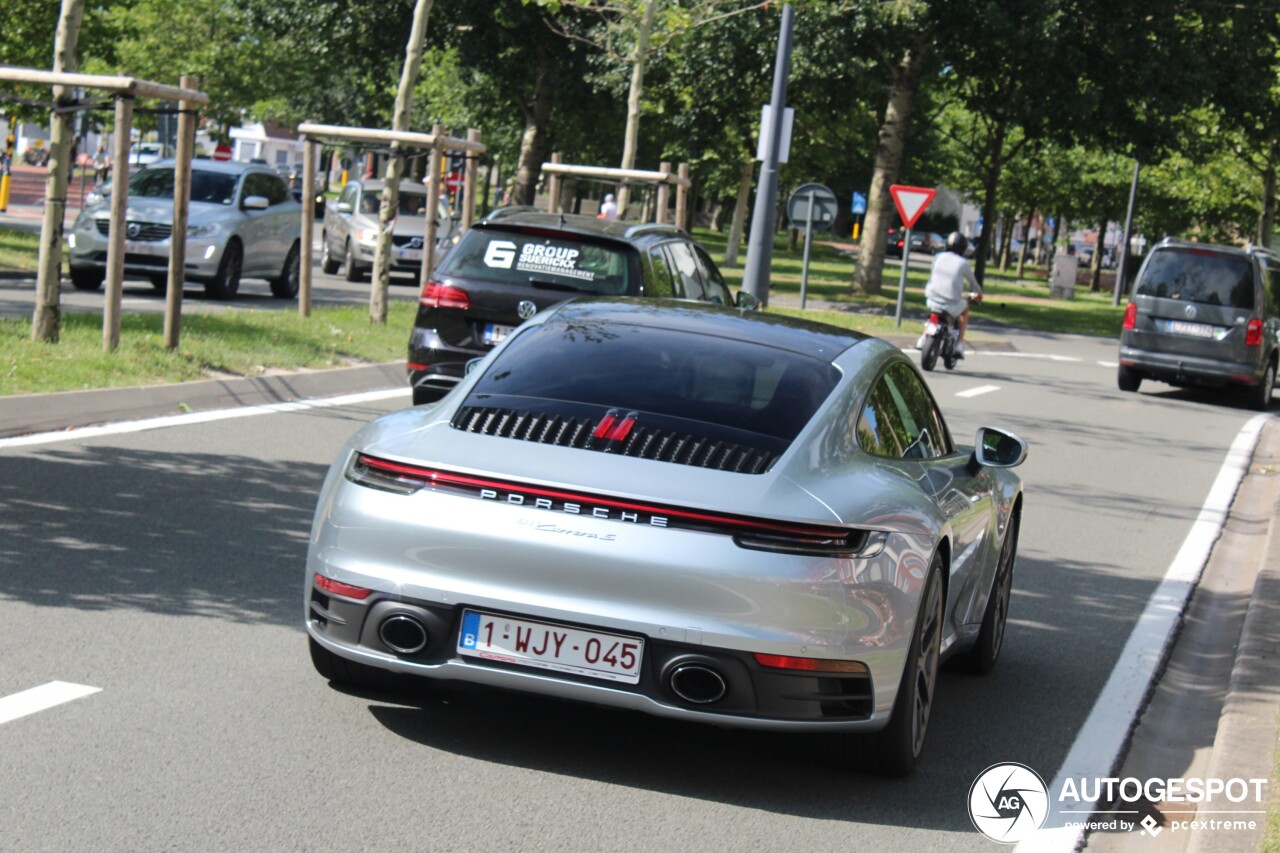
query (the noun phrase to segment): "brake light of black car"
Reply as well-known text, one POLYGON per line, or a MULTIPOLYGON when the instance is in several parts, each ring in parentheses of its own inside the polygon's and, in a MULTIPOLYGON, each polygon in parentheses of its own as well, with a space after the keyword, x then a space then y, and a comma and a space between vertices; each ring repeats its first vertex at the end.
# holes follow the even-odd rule
POLYGON ((1136 326, 1136 316, 1137 308, 1136 303, 1129 302, 1124 312, 1122 328, 1125 330, 1133 330, 1136 326))
POLYGON ((1263 321, 1259 318, 1253 318, 1248 321, 1246 330, 1245 345, 1251 347, 1256 347, 1261 346, 1263 337, 1263 321))
POLYGON ((469 295, 463 289, 434 280, 429 280, 424 285, 421 292, 419 301, 421 306, 465 311, 471 309, 469 295))

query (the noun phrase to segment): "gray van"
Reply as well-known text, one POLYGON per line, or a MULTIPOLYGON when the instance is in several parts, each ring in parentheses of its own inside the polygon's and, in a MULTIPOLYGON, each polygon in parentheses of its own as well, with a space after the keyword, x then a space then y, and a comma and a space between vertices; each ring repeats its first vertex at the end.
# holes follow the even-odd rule
POLYGON ((1190 242, 1169 238, 1156 245, 1138 272, 1134 292, 1125 312, 1119 352, 1118 387, 1124 391, 1135 392, 1146 377, 1171 384, 1239 387, 1245 390, 1254 408, 1265 410, 1270 406, 1280 352, 1280 255, 1262 248, 1247 249, 1190 242))

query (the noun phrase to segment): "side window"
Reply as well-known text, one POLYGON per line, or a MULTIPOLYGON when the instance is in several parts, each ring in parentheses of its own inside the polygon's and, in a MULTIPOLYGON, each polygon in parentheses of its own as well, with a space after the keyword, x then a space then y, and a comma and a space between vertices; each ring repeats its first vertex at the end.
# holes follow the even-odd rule
POLYGON ((905 427, 901 424, 900 414, 889 392, 886 380, 883 375, 867 397, 857 426, 858 442, 864 451, 873 455, 896 459, 903 458, 903 450, 910 442, 905 427))
POLYGON ((733 300, 728 287, 715 264, 700 246, 692 246, 698 265, 699 273, 705 287, 707 300, 714 304, 721 305, 733 305, 733 300))
POLYGON ((904 448, 904 458, 933 458, 944 455, 950 451, 949 438, 934 402, 925 385, 907 364, 898 363, 891 366, 886 374, 891 394, 900 411, 901 419, 911 440, 904 448))
POLYGON ((283 203, 289 199, 289 193, 286 185, 278 176, 272 175, 264 175, 265 187, 270 204, 274 206, 283 203))
POLYGON ((349 183, 342 191, 338 199, 338 203, 344 203, 352 206, 354 212, 358 185, 354 183, 349 183))
POLYGON ((704 292, 702 282, 698 272, 697 260, 688 244, 676 242, 667 244, 665 247, 677 277, 678 291, 677 295, 681 298, 699 300, 704 299, 704 292))
POLYGON ((673 298, 676 294, 673 276, 665 255, 661 247, 653 247, 645 256, 643 264, 644 282, 644 296, 652 298, 673 298))
POLYGON ((898 459, 905 458, 928 459, 945 455, 951 451, 950 437, 927 389, 909 366, 899 363, 890 367, 880 378, 867 398, 857 425, 858 441, 863 450, 874 455, 898 459))
POLYGON ((1262 264, 1264 289, 1266 294, 1267 307, 1266 311, 1268 315, 1273 316, 1280 314, 1280 269, 1269 260, 1262 264))
POLYGON ((244 179, 242 200, 252 196, 259 196, 269 198, 270 194, 269 188, 265 183, 266 176, 260 173, 248 173, 244 179))

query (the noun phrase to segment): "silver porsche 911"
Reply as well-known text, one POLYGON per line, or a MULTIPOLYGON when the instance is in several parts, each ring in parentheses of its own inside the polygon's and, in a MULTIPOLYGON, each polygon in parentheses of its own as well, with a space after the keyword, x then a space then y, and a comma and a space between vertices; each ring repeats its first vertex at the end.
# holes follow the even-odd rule
POLYGON ((833 733, 855 762, 896 776, 912 772, 925 740, 941 661, 955 655, 972 672, 989 672, 1001 651, 1010 598, 1022 497, 1020 480, 1008 470, 1027 455, 1022 439, 994 428, 979 429, 974 448, 957 446, 920 373, 896 347, 875 338, 828 326, 759 313, 662 300, 592 299, 566 302, 529 320, 474 368, 443 401, 384 416, 363 429, 344 447, 325 481, 312 531, 305 584, 305 617, 315 669, 333 681, 380 687, 402 674, 467 681, 716 724, 784 731, 833 733))

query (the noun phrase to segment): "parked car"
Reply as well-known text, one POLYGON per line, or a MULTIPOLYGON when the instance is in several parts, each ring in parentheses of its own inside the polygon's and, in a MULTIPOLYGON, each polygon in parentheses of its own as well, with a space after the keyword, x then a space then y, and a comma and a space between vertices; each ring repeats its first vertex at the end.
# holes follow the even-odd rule
POLYGON ((672 225, 632 223, 580 215, 549 214, 522 207, 501 208, 473 226, 445 256, 421 292, 420 303, 408 350, 408 370, 415 404, 437 400, 462 377, 466 363, 489 352, 525 320, 559 302, 582 294, 678 298, 727 305, 755 306, 755 299, 744 293, 735 299, 709 254, 684 231, 672 225))
POLYGON ((1124 317, 1119 353, 1118 384, 1121 390, 1135 392, 1147 378, 1178 385, 1232 386, 1246 390, 1253 407, 1264 411, 1270 407, 1280 354, 1280 255, 1262 248, 1247 249, 1166 239, 1154 247, 1140 269, 1124 317))
MULTIPOLYGON (((333 204, 326 206, 321 236, 321 261, 323 271, 328 274, 341 273, 345 281, 363 281, 372 270, 376 248, 383 181, 376 179, 349 181, 333 204)), ((392 234, 392 271, 417 272, 421 269, 423 240, 426 228, 427 192, 421 183, 405 180, 400 183, 398 210, 392 234)), ((437 252, 447 247, 455 225, 447 203, 441 198, 437 203, 437 252)))
POLYGON ((130 146, 129 161, 132 167, 136 168, 153 165, 165 158, 164 147, 161 143, 135 142, 130 146))
POLYGON ((912 252, 933 255, 946 251, 946 240, 944 235, 936 232, 925 232, 912 232, 912 252))
MULTIPOLYGON (((237 294, 242 278, 266 278, 275 297, 294 298, 298 289, 301 210, 282 180, 269 169, 239 162, 193 161, 186 253, 186 279, 201 282, 210 298, 229 299, 237 294)), ((174 165, 171 159, 129 174, 129 198, 124 263, 126 273, 147 277, 158 290, 166 288, 173 215, 174 165)), ((77 290, 98 290, 105 277, 110 227, 111 187, 102 187, 98 200, 82 209, 67 237, 72 284, 77 290)))
POLYGON ((464 681, 714 725, 827 736, 832 751, 891 776, 910 774, 925 743, 941 661, 951 657, 973 673, 990 672, 1002 651, 1014 573, 1023 490, 1011 468, 1024 461, 1027 445, 1010 433, 983 426, 972 447, 958 446, 920 374, 898 347, 857 332, 775 315, 672 300, 583 297, 541 312, 513 333, 438 406, 404 409, 365 426, 339 453, 324 484, 309 543, 303 604, 313 667, 331 681, 364 687, 390 684, 398 675, 464 681))

